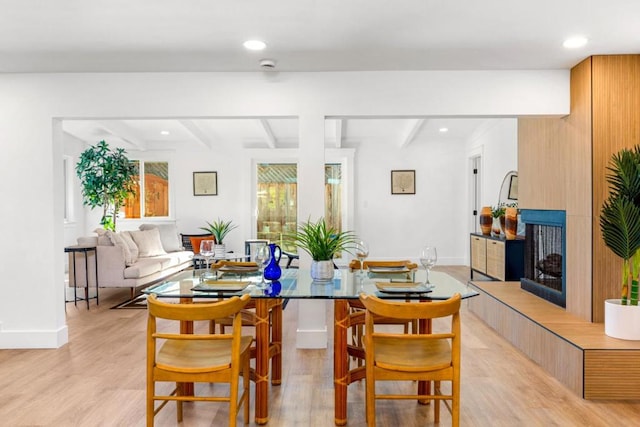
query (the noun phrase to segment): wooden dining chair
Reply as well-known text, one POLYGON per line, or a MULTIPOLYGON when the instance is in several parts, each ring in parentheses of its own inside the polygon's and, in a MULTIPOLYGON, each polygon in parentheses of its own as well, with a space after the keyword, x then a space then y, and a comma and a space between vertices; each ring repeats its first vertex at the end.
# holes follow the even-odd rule
POLYGON ((434 400, 434 421, 438 424, 440 417, 440 404, 442 400, 451 401, 451 406, 447 405, 452 417, 452 423, 454 427, 459 425, 460 409, 460 381, 461 329, 459 312, 461 301, 461 295, 457 293, 448 300, 411 303, 386 301, 372 295, 361 294, 360 299, 366 308, 364 345, 365 349, 366 413, 368 427, 375 427, 375 399, 415 399, 420 401, 434 400), (451 317, 450 327, 447 332, 423 334, 407 334, 375 331, 375 316, 390 317, 402 319, 430 319, 451 317), (434 381, 434 386, 427 395, 420 387, 416 394, 376 394, 376 381, 434 381), (451 382, 451 394, 446 394, 442 392, 441 381, 451 382))
POLYGON ((229 426, 235 426, 239 407, 244 405, 244 425, 249 423, 249 403, 250 399, 249 382, 249 354, 253 337, 241 335, 241 309, 249 303, 250 297, 246 295, 212 303, 184 304, 167 303, 160 301, 153 294, 148 297, 147 359, 147 426, 153 426, 155 415, 170 401, 177 401, 177 421, 181 423, 183 416, 182 402, 187 401, 202 401, 229 402, 229 426), (233 326, 230 334, 193 334, 176 332, 177 328, 175 322, 158 322, 157 319, 166 319, 180 322, 205 321, 233 315, 233 326), (185 395, 182 384, 196 382, 219 383, 229 383, 229 395, 185 395), (157 394, 156 382, 176 382, 176 388, 169 394, 157 394), (242 374, 242 393, 239 392, 239 379, 242 374), (155 401, 163 401, 156 409, 155 401))
MULTIPOLYGON (((365 308, 360 300, 349 300, 350 320, 352 330, 351 337, 352 344, 348 346, 348 350, 351 356, 355 358, 358 366, 362 366, 364 357, 363 345, 364 319, 364 312, 365 308)), ((353 271, 366 270, 371 266, 384 268, 385 267, 391 268, 404 267, 409 271, 417 269, 417 264, 413 263, 409 260, 386 260, 380 261, 374 260, 364 261, 363 265, 360 264, 359 260, 353 259, 348 267, 353 271)), ((378 317, 375 323, 393 325, 402 325, 404 333, 417 333, 417 322, 415 319, 411 320, 390 318, 384 318, 378 317)))

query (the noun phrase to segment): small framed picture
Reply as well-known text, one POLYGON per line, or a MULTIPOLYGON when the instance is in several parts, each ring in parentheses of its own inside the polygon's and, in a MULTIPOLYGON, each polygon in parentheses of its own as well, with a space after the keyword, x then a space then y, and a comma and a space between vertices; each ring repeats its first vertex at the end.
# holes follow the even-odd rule
POLYGON ((213 196, 218 194, 217 187, 217 172, 214 171, 208 172, 193 172, 193 190, 194 196, 213 196))
POLYGON ((391 170, 391 194, 415 194, 415 170, 391 170))

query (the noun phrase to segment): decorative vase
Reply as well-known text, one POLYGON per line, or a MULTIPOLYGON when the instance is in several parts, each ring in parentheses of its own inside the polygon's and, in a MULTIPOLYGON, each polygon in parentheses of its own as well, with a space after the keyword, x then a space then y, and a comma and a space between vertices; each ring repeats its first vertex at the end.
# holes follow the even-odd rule
POLYGON ((276 280, 270 283, 264 291, 264 294, 271 297, 275 297, 279 296, 282 289, 282 283, 276 280))
POLYGON ((312 261, 311 266, 311 278, 315 281, 329 281, 333 279, 334 275, 334 266, 332 260, 326 260, 322 261, 312 261))
POLYGON ((224 259, 226 255, 226 245, 222 243, 220 244, 215 244, 214 247, 214 258, 217 259, 224 259))
POLYGON ((513 240, 517 237, 518 219, 518 212, 517 208, 510 207, 506 208, 505 219, 505 236, 507 240, 513 240))
POLYGON ((506 220, 505 215, 502 215, 499 217, 500 227, 503 234, 505 233, 506 224, 506 220))
POLYGON ((500 236, 501 232, 502 228, 501 230, 500 219, 495 217, 494 217, 492 221, 492 233, 495 235, 500 236))
POLYGON ((281 269, 279 264, 281 257, 281 248, 274 243, 270 243, 269 245, 271 255, 269 263, 264 269, 264 278, 273 281, 279 279, 281 276, 281 269))
POLYGON ((480 224, 481 230, 483 235, 490 235, 493 221, 491 210, 491 206, 486 206, 481 209, 480 214, 480 224))
POLYGON ((640 306, 621 305, 621 299, 609 299, 605 301, 605 334, 611 337, 626 340, 640 340, 640 306))

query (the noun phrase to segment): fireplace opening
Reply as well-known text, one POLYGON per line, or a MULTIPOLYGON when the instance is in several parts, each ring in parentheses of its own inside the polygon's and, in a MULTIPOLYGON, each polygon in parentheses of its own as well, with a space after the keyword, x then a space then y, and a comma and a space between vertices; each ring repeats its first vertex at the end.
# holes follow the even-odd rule
POLYGON ((521 280, 521 288, 562 307, 566 307, 565 240, 565 211, 523 210, 521 214, 522 220, 525 224, 525 261, 524 276, 521 280))

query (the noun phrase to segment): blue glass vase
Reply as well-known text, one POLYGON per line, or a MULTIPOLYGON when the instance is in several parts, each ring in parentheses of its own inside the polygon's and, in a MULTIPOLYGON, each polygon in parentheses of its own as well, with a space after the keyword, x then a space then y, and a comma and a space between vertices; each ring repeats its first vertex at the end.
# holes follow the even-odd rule
POLYGON ((269 264, 265 267, 264 272, 264 278, 268 280, 278 280, 281 276, 282 272, 279 264, 281 257, 281 250, 279 246, 274 243, 268 245, 270 249, 271 257, 269 264))

